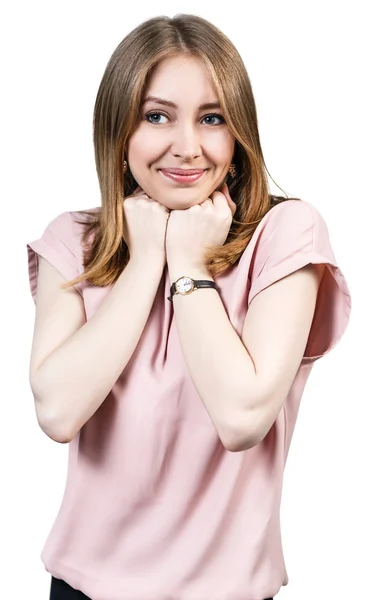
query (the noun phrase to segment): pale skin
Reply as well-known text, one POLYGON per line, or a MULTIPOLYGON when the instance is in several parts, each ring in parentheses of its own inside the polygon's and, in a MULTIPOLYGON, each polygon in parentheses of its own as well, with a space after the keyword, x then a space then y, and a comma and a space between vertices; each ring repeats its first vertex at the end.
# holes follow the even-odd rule
MULTIPOLYGON (((308 265, 265 289, 252 300, 245 319, 241 339, 237 335, 230 322, 218 293, 212 289, 199 290, 187 296, 175 295, 173 299, 175 319, 183 353, 192 380, 225 447, 232 451, 243 451, 259 443, 267 434, 282 408, 303 357, 314 313, 317 295, 324 269, 324 265, 308 265)), ((155 101, 148 101, 143 108, 154 116, 152 122, 144 120, 132 137, 128 146, 128 157, 131 170, 146 194, 167 208, 171 212, 166 224, 165 254, 171 283, 183 275, 198 279, 213 279, 203 263, 207 246, 223 244, 227 237, 236 207, 229 194, 228 187, 223 182, 233 156, 234 140, 225 123, 209 118, 204 121, 207 111, 198 111, 201 104, 218 102, 214 89, 202 66, 192 58, 178 57, 162 63, 151 80, 147 95, 174 102, 176 109, 155 101), (191 186, 179 186, 160 175, 159 168, 207 168, 202 180, 191 186)), ((214 114, 223 114, 218 108, 214 114)))
MULTIPOLYGON (((132 356, 148 319, 166 262, 171 283, 184 274, 196 279, 212 279, 204 266, 203 258, 207 246, 224 244, 236 209, 224 182, 233 155, 235 142, 224 120, 214 88, 200 64, 184 56, 163 62, 153 74, 141 113, 141 121, 128 142, 127 155, 129 167, 140 186, 132 196, 124 200, 123 236, 131 253, 129 263, 92 316, 87 319, 83 299, 76 289, 61 290, 60 284, 66 281, 53 265, 40 255, 36 304, 36 315, 29 373, 39 425, 50 438, 62 443, 70 441, 103 403, 132 356), (193 184, 178 184, 161 173, 160 168, 201 168, 205 173, 193 184), (151 96, 162 98, 164 102, 152 100, 151 96)), ((187 296, 173 296, 174 316, 185 360, 193 382, 225 448, 231 451, 245 450, 260 442, 269 430, 282 407, 303 356, 312 320, 323 267, 309 265, 260 292, 251 302, 245 320, 241 338, 237 335, 228 319, 219 295, 215 289, 198 290, 187 296)))

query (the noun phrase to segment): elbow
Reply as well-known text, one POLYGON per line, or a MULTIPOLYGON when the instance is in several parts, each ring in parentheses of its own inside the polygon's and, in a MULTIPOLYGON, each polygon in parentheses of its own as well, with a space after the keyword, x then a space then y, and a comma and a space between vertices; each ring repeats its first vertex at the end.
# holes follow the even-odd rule
POLYGON ((74 435, 71 435, 68 430, 61 426, 61 425, 49 420, 44 420, 38 419, 39 426, 46 435, 51 439, 56 442, 63 444, 67 444, 73 439, 74 435))
POLYGON ((242 452, 250 449, 259 444, 263 440, 252 434, 240 435, 234 434, 236 435, 231 435, 228 439, 222 440, 223 446, 224 444, 225 449, 231 452, 242 452))
POLYGON ((226 450, 233 452, 241 452, 254 447, 260 443, 264 438, 266 434, 263 435, 262 430, 258 425, 253 423, 251 419, 245 418, 245 425, 242 425, 242 420, 237 418, 233 424, 231 422, 230 426, 226 426, 222 431, 225 431, 220 436, 222 443, 226 450))
POLYGON ((38 424, 42 431, 52 440, 62 444, 69 443, 75 435, 73 428, 71 423, 67 422, 65 416, 60 414, 60 411, 56 409, 56 402, 50 402, 49 397, 45 402, 44 394, 40 395, 39 390, 31 381, 31 387, 35 403, 35 408, 38 424))
POLYGON ((55 415, 45 414, 40 410, 36 409, 38 423, 43 432, 51 439, 56 442, 63 444, 69 443, 75 435, 72 431, 71 427, 55 415))

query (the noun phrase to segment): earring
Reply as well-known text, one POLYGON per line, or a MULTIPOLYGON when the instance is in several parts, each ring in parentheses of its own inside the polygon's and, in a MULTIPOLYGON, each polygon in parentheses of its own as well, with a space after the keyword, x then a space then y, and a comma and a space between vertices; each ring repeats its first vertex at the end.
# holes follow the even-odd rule
POLYGON ((237 174, 236 165, 233 163, 232 163, 229 168, 229 173, 231 177, 233 177, 237 174))
POLYGON ((123 173, 125 173, 128 167, 127 161, 125 160, 124 159, 123 166, 123 173))

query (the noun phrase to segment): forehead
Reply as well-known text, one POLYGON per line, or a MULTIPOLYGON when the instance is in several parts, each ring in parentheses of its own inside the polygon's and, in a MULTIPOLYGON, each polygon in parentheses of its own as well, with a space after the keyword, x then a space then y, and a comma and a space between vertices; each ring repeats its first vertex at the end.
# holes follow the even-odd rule
POLYGON ((207 71, 203 63, 194 57, 178 56, 164 60, 155 67, 148 84, 145 96, 152 95, 162 97, 174 101, 179 105, 179 100, 190 98, 191 101, 206 102, 218 100, 215 88, 207 71))

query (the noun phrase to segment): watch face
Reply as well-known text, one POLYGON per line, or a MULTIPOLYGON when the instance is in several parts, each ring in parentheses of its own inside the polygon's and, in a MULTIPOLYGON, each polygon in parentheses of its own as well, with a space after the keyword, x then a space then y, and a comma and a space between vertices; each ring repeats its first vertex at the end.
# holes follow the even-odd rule
POLYGON ((190 278, 186 277, 181 277, 175 284, 175 286, 177 290, 177 292, 182 294, 187 293, 192 290, 193 286, 193 282, 190 278))

